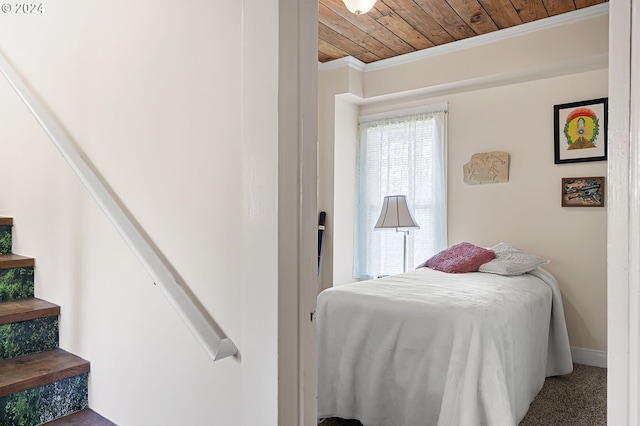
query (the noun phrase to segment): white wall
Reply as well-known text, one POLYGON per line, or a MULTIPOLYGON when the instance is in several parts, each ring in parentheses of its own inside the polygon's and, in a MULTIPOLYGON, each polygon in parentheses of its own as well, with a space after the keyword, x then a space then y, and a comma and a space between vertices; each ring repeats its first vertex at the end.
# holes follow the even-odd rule
POLYGON ((336 283, 351 282, 352 267, 347 260, 353 257, 353 212, 346 208, 335 208, 334 205, 352 206, 355 188, 353 177, 356 149, 353 141, 357 138, 358 126, 357 122, 358 108, 353 101, 354 97, 362 96, 362 74, 348 67, 344 67, 328 72, 319 72, 318 77, 318 173, 319 177, 318 196, 318 210, 327 212, 319 285, 319 291, 336 283), (334 271, 334 259, 345 259, 347 263, 338 263, 334 271), (343 230, 338 233, 333 229, 336 225, 343 230))
MULTIPOLYGON (((278 350, 296 344, 287 330, 279 330, 278 223, 278 120, 279 32, 284 25, 297 27, 294 21, 284 22, 278 11, 279 1, 214 2, 197 0, 186 4, 146 1, 70 1, 45 3, 45 13, 31 16, 0 15, 0 50, 47 105, 186 284, 240 350, 239 356, 213 363, 175 313, 3 79, 0 83, 0 149, 2 153, 0 215, 14 216, 14 252, 36 257, 36 296, 62 305, 60 346, 91 361, 90 406, 119 425, 234 424, 278 424, 278 412, 287 411, 297 417, 297 372, 288 375, 294 383, 292 391, 279 388, 278 350)), ((297 312, 297 293, 294 288, 294 305, 286 308, 297 312)))
MULTIPOLYGON (((357 147, 353 142, 358 136, 358 122, 359 110, 358 106, 338 95, 335 100, 335 120, 336 124, 335 133, 334 160, 335 164, 334 169, 334 202, 336 206, 349 206, 353 204, 355 197, 355 188, 353 168, 356 163, 357 147)), ((333 211, 333 230, 331 234, 333 239, 333 256, 338 259, 353 259, 354 223, 354 213, 353 209, 338 208, 333 211)), ((352 277, 353 264, 349 262, 334 262, 334 268, 333 272, 334 282, 340 281, 341 277, 352 277)))
POLYGON ((450 96, 448 183, 449 244, 470 240, 479 245, 490 246, 500 241, 505 241, 552 260, 545 268, 555 275, 561 285, 567 322, 572 347, 606 351, 606 208, 561 208, 560 203, 561 177, 607 176, 607 162, 555 165, 553 150, 553 105, 607 96, 607 70, 590 72, 450 96), (475 152, 509 151, 511 158, 509 183, 485 185, 463 184, 462 167, 475 152))
MULTIPOLYGON (((607 16, 601 16, 575 24, 562 26, 427 59, 410 64, 364 72, 362 95, 353 103, 360 103, 360 115, 447 101, 449 105, 448 174, 448 230, 449 244, 465 241, 487 246, 506 241, 552 260, 546 268, 557 277, 562 289, 571 343, 573 347, 606 352, 606 209, 560 208, 561 177, 606 176, 607 162, 555 165, 553 153, 553 105, 607 96, 607 16), (474 153, 501 150, 511 153, 510 182, 503 184, 472 186, 463 183, 462 167, 474 153), (584 49, 573 49, 576 40, 585 40, 584 49)), ((344 73, 337 69, 321 72, 321 93, 339 93, 350 90, 344 73)), ((334 282, 321 281, 321 288, 353 280, 349 275, 336 277, 334 272, 346 269, 341 264, 353 260, 333 256, 334 282)), ((341 209, 353 210, 353 204, 344 201, 339 205, 334 196, 334 218, 346 215, 341 209)), ((335 110, 330 99, 320 109, 335 110)), ((325 144, 334 144, 321 136, 321 153, 325 144)), ((321 186, 330 182, 321 175, 321 186)), ((320 114, 320 126, 328 125, 320 114)))

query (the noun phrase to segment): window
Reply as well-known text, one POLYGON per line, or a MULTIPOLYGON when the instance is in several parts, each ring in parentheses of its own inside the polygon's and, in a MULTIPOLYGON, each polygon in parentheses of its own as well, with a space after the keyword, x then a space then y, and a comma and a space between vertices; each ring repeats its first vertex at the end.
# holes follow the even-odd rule
POLYGON ((407 254, 409 270, 428 259, 433 254, 447 247, 446 231, 445 156, 446 111, 420 113, 393 118, 361 119, 356 177, 356 197, 354 243, 354 278, 369 278, 403 272, 403 235, 392 230, 373 230, 380 214, 384 196, 391 195, 406 195, 409 206, 420 228, 410 230, 407 242, 407 254))

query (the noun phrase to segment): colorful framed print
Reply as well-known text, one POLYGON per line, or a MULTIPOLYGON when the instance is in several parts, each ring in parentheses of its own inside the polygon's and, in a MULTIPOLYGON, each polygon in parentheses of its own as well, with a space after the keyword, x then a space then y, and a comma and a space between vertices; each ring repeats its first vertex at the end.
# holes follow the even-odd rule
POLYGON ((605 177, 582 177, 578 178, 562 178, 562 207, 604 207, 605 203, 605 177))
POLYGON ((554 105, 555 153, 555 164, 607 160, 607 132, 608 110, 608 98, 600 98, 586 101, 554 105))

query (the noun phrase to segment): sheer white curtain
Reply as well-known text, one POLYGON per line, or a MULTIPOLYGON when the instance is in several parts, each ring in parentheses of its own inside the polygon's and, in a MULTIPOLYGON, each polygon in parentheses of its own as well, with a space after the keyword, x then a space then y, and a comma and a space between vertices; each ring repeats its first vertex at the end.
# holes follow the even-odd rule
POLYGON ((406 195, 408 203, 420 228, 410 230, 407 242, 407 256, 410 270, 447 246, 445 163, 446 111, 407 115, 402 117, 362 121, 360 127, 356 180, 356 197, 354 243, 354 278, 369 278, 403 272, 403 235, 392 230, 373 230, 380 213, 384 195, 406 195))

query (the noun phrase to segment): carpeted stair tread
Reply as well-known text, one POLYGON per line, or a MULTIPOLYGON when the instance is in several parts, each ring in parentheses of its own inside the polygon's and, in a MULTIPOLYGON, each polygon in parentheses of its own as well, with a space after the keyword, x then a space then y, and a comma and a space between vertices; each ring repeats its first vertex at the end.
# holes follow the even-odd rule
POLYGON ((10 253, 12 254, 4 254, 0 255, 0 269, 4 269, 24 267, 33 267, 35 263, 34 258, 27 257, 10 253))
POLYGON ((38 318, 43 318, 51 316, 58 316, 60 313, 60 307, 52 303, 36 298, 30 298, 32 299, 12 300, 13 301, 0 302, 0 325, 30 320, 38 318))
POLYGON ((52 350, 0 361, 0 397, 58 381, 89 372, 90 368, 90 362, 60 349, 52 350))
POLYGON ((0 217, 0 226, 7 225, 13 225, 13 219, 8 217, 0 217))
POLYGON ((43 423, 42 426, 115 426, 116 424, 96 413, 90 409, 85 409, 83 410, 72 414, 46 423, 43 423))

